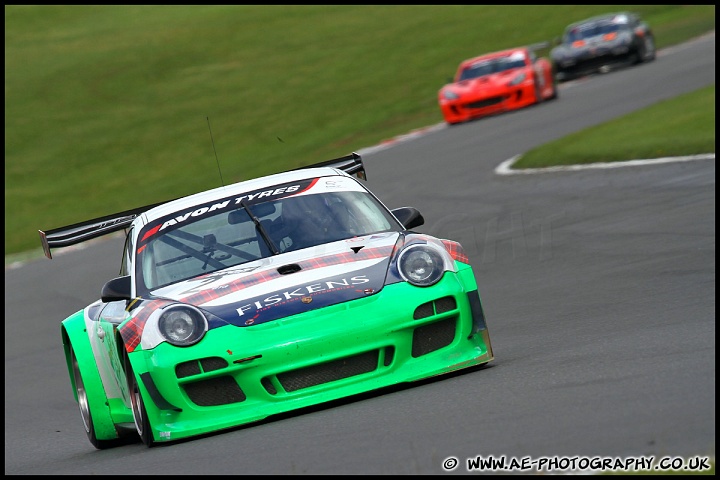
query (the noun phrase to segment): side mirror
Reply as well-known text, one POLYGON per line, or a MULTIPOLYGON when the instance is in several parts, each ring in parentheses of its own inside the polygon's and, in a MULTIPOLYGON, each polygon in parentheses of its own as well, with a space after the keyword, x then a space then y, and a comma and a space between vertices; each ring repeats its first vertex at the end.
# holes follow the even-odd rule
POLYGON ((412 207, 399 207, 390 211, 399 220, 406 230, 407 230, 424 225, 424 218, 420 212, 416 208, 412 207))
POLYGON ((121 276, 113 279, 107 282, 103 287, 101 291, 101 302, 109 302, 123 300, 131 300, 131 283, 130 276, 121 276))

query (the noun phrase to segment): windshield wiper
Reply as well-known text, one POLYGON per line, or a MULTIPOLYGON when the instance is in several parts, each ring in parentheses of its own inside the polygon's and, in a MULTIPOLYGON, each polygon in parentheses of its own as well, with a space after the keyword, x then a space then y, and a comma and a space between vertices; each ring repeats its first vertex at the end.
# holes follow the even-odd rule
POLYGON ((259 220, 250 209, 243 198, 240 203, 241 205, 246 211, 255 224, 256 228, 274 255, 280 254, 280 251, 271 239, 268 234, 264 227, 259 220))

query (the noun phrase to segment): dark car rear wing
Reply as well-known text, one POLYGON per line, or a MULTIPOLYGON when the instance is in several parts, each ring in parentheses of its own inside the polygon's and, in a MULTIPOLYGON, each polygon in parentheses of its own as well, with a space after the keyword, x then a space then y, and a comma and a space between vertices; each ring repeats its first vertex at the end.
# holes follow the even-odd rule
POLYGON ((325 167, 337 168, 346 172, 347 173, 363 180, 367 179, 362 159, 360 155, 354 152, 349 155, 332 160, 322 162, 309 165, 295 169, 293 170, 298 170, 310 168, 325 167))
MULTIPOLYGON (((167 203, 166 201, 117 213, 46 231, 38 230, 41 239, 41 243, 46 257, 52 260, 51 249, 70 246, 121 230, 129 227, 133 220, 143 213, 157 206, 167 203)), ((353 152, 352 154, 332 160, 322 162, 298 168, 293 170, 321 167, 330 167, 339 169, 364 180, 366 179, 364 166, 360 155, 353 152)))

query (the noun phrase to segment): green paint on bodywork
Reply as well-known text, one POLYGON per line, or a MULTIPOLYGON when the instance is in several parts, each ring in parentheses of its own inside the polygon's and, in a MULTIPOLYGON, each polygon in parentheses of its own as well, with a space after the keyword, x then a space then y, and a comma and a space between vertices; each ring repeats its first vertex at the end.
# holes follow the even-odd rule
POLYGON ((160 410, 145 385, 139 382, 156 442, 175 440, 261 420, 269 416, 397 384, 419 380, 487 362, 493 359, 487 329, 472 335, 473 319, 466 293, 478 289, 471 268, 458 262, 459 273, 448 272, 441 281, 432 287, 422 288, 403 283, 385 286, 381 292, 367 297, 251 327, 226 326, 212 330, 195 346, 182 348, 163 343, 151 350, 138 349, 128 355, 139 381, 141 374, 149 373, 162 398, 183 411, 160 410), (344 359, 372 356, 377 352, 377 364, 369 371, 302 388, 284 390, 277 376, 302 368, 315 368, 307 372, 311 377, 321 363, 336 361, 333 367, 344 368, 344 359), (455 336, 447 346, 414 358, 412 354, 413 333, 417 327, 444 320, 453 318, 456 324, 455 336), (455 297, 456 309, 419 319, 413 319, 415 309, 422 304, 449 296, 455 297), (188 387, 208 395, 209 403, 204 407, 190 401, 188 387), (193 372, 177 375, 176 366, 185 363, 193 372), (234 403, 211 405, 217 398, 224 399, 227 392, 234 403), (205 371, 201 359, 209 359, 213 367, 205 371))
POLYGON ((82 310, 62 321, 61 332, 68 370, 75 399, 77 401, 77 391, 71 363, 70 349, 71 345, 77 359, 87 397, 95 435, 98 440, 111 440, 120 437, 115 426, 119 419, 112 415, 101 379, 85 328, 84 314, 82 310))
MULTIPOLYGON (((149 351, 139 347, 128 356, 140 386, 155 442, 171 441, 255 422, 273 415, 407 382, 411 382, 490 362, 493 356, 487 329, 474 328, 468 293, 478 289, 470 265, 457 262, 458 272, 447 272, 437 284, 422 289, 403 282, 385 286, 380 292, 352 301, 249 327, 226 326, 210 330, 199 343, 190 347, 176 347, 164 342, 149 351), (438 325, 421 329, 424 341, 433 344, 435 335, 446 335, 445 342, 413 355, 413 336, 417 329, 432 324, 438 325), (353 371, 351 365, 359 363, 363 360, 363 371, 353 371), (152 383, 149 388, 140 378, 149 376, 152 383), (454 308, 448 306, 447 296, 455 299, 454 308), (414 314, 420 305, 425 314, 414 314), (301 375, 295 375, 298 369, 308 369, 301 375), (167 405, 179 407, 180 411, 170 409, 167 405)), ((84 312, 80 311, 62 322, 62 334, 71 382, 73 378, 69 355, 71 343, 79 361, 97 438, 103 440, 118 438, 118 428, 133 422, 131 410, 121 398, 107 398, 85 327, 84 312)), ((127 387, 122 380, 119 389, 126 393, 127 387)))

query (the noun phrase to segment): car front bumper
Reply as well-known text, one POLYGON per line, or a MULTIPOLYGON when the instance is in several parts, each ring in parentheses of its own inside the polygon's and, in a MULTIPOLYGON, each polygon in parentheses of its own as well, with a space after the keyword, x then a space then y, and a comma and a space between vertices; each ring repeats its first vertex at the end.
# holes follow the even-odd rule
POLYGON ((129 354, 133 368, 142 381, 141 390, 156 442, 170 441, 241 425, 263 419, 269 416, 401 383, 414 381, 489 362, 494 357, 472 268, 462 265, 458 273, 446 272, 442 280, 432 287, 420 288, 404 283, 388 285, 375 295, 251 327, 226 326, 212 330, 195 346, 183 348, 162 344, 151 350, 139 350, 129 354))
POLYGON ((579 76, 593 73, 600 70, 604 67, 626 64, 632 62, 632 52, 628 46, 624 45, 614 45, 602 46, 580 50, 561 59, 555 61, 558 79, 565 80, 579 76))
POLYGON ((447 123, 457 123, 526 107, 536 102, 534 82, 528 80, 519 85, 510 87, 489 89, 483 91, 481 95, 467 94, 456 100, 440 100, 440 109, 447 123))

